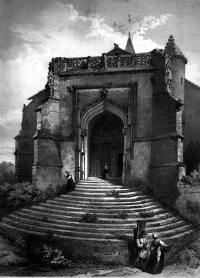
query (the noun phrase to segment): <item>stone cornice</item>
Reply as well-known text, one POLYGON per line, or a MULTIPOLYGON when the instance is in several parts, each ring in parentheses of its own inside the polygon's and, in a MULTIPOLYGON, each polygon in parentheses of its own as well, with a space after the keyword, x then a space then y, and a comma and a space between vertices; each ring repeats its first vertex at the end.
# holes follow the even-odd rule
POLYGON ((184 139, 185 137, 182 133, 176 132, 172 132, 174 133, 170 133, 156 136, 150 136, 138 137, 134 138, 134 142, 140 142, 155 141, 169 139, 174 140, 180 138, 180 139, 184 139))
POLYGON ((88 70, 69 70, 66 72, 62 73, 58 73, 58 76, 61 77, 75 76, 96 75, 104 75, 102 74, 112 75, 118 73, 122 73, 143 72, 152 71, 156 71, 157 69, 151 66, 147 66, 149 67, 127 68, 113 68, 106 70, 108 69, 103 69, 94 71, 88 70))

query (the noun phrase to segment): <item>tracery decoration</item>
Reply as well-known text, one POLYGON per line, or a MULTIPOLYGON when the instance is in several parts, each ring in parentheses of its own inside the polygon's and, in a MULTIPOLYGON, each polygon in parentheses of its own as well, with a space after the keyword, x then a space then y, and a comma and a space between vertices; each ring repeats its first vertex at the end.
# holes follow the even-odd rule
POLYGON ((100 98, 98 98, 94 100, 89 103, 86 104, 83 108, 81 112, 81 118, 85 113, 85 112, 89 110, 92 107, 103 101, 107 102, 115 106, 116 106, 122 110, 123 110, 123 111, 127 116, 128 111, 128 107, 120 104, 116 101, 112 99, 108 98, 107 99, 108 89, 107 91, 104 87, 104 89, 100 91, 100 98))

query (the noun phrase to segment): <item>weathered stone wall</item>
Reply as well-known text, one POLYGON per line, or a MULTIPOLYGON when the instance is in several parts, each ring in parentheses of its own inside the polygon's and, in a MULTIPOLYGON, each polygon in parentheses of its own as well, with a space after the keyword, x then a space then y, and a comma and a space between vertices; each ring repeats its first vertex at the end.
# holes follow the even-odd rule
POLYGON ((180 167, 182 167, 183 148, 182 139, 183 141, 182 130, 182 112, 181 103, 177 101, 177 98, 184 102, 184 85, 183 81, 184 75, 185 65, 182 60, 172 59, 172 63, 171 67, 174 86, 169 90, 165 83, 166 79, 165 74, 166 71, 165 58, 161 53, 154 53, 153 58, 153 64, 160 69, 154 74, 153 115, 152 119, 153 125, 152 147, 151 168, 151 185, 154 191, 154 194, 163 202, 169 205, 174 206, 179 194, 177 187, 177 183, 179 179, 180 167), (178 80, 174 79, 178 78, 178 80))
POLYGON ((33 176, 33 181, 39 188, 43 189, 51 183, 56 189, 57 184, 61 184, 61 169, 62 165, 61 160, 61 133, 60 122, 59 103, 59 99, 48 98, 50 99, 47 101, 38 108, 37 115, 37 130, 34 136, 34 153, 33 176))
POLYGON ((35 111, 42 103, 45 99, 46 95, 46 93, 44 89, 43 91, 39 92, 28 105, 24 108, 22 114, 23 112, 22 127, 20 132, 15 138, 16 142, 15 151, 15 158, 16 156, 15 162, 16 166, 15 170, 16 180, 17 182, 28 181, 32 182, 32 167, 34 159, 34 147, 33 136, 36 130, 37 120, 37 116, 35 111))
POLYGON ((179 213, 190 220, 193 220, 195 224, 196 222, 200 223, 200 188, 199 186, 191 185, 179 181, 178 185, 179 195, 178 199, 176 201, 175 206, 179 213))
POLYGON ((133 180, 138 179, 146 183, 149 183, 150 181, 150 175, 151 155, 151 142, 149 141, 147 142, 135 142, 134 145, 134 159, 131 159, 131 175, 130 180, 133 180))
POLYGON ((75 142, 73 142, 63 141, 61 144, 61 158, 63 167, 62 170, 62 182, 65 183, 66 183, 65 172, 66 170, 70 171, 71 175, 72 174, 74 178, 76 174, 75 171, 75 142))

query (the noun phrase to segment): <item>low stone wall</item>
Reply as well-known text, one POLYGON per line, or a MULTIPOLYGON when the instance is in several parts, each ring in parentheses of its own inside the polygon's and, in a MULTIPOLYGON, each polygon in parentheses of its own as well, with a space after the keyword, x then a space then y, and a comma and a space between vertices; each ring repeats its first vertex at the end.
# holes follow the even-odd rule
POLYGON ((179 181, 177 185, 180 194, 175 204, 175 208, 180 212, 180 214, 187 218, 187 219, 200 224, 200 186, 195 182, 192 184, 187 183, 180 181, 179 181))

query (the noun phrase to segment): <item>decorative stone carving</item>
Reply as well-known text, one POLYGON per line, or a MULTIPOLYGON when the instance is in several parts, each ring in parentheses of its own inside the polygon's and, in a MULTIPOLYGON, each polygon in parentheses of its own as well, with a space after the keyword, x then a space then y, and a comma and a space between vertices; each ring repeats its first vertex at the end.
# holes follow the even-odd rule
POLYGON ((172 93, 173 85, 172 75, 171 68, 171 58, 170 56, 166 54, 165 57, 165 78, 166 90, 168 93, 172 93))
POLYGON ((54 93, 59 90, 59 81, 58 83, 55 79, 55 60, 53 57, 51 61, 49 64, 49 70, 47 78, 47 83, 45 87, 47 92, 47 97, 53 97, 57 94, 54 93))
POLYGON ((122 134, 125 135, 126 135, 127 131, 127 129, 126 128, 122 128, 122 134))
POLYGON ((26 115, 25 112, 26 105, 25 104, 23 105, 22 114, 23 112, 22 117, 22 125, 21 123, 22 127, 22 130, 27 130, 28 128, 28 120, 26 115))
POLYGON ((100 95, 101 99, 106 99, 107 97, 107 95, 109 91, 104 88, 101 90, 100 91, 100 95))
POLYGON ((87 130, 86 129, 82 129, 81 132, 81 137, 85 137, 87 134, 87 130))
POLYGON ((105 91, 102 90, 102 93, 101 98, 98 98, 89 103, 84 106, 82 111, 81 112, 81 117, 83 116, 86 111, 87 111, 92 107, 103 101, 107 102, 118 107, 127 115, 128 111, 128 107, 123 106, 118 103, 119 102, 112 100, 114 99, 108 99, 107 96, 107 90, 105 91))

